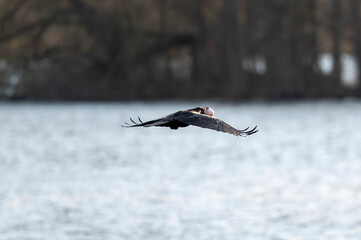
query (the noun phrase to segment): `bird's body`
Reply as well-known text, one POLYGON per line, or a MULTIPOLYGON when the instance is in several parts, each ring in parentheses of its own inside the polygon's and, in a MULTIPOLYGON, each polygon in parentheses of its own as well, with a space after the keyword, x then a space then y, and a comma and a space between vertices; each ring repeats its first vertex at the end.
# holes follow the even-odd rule
POLYGON ((247 132, 248 128, 242 130, 238 130, 221 120, 213 116, 214 112, 211 108, 207 107, 197 107, 195 108, 186 110, 182 110, 166 116, 162 118, 157 119, 145 122, 142 122, 138 116, 138 118, 140 123, 136 123, 133 119, 129 119, 135 124, 133 125, 126 123, 128 125, 123 127, 150 127, 154 126, 163 127, 169 127, 175 130, 181 127, 186 127, 190 125, 211 129, 228 133, 238 136, 244 136, 253 134, 257 132, 256 127, 248 131, 247 132))

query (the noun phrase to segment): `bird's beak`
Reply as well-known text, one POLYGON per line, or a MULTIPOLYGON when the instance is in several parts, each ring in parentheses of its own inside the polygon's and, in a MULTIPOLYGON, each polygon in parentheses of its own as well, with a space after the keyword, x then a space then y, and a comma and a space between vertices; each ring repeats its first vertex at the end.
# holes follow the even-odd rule
POLYGON ((205 112, 206 115, 213 116, 214 115, 214 111, 210 108, 207 108, 205 112))

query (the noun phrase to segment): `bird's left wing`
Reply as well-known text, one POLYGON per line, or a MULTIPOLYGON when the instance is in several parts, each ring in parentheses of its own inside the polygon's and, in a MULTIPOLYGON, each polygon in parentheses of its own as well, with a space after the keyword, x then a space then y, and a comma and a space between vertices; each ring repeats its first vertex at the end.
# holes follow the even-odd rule
POLYGON ((257 126, 254 128, 250 130, 248 130, 248 128, 241 130, 236 129, 225 122, 217 118, 201 114, 190 112, 186 112, 186 111, 179 115, 180 116, 175 117, 175 120, 191 125, 223 132, 231 134, 238 136, 245 136, 253 134, 257 132, 259 130, 256 130, 257 126))
POLYGON ((164 118, 157 119, 145 122, 141 122, 143 121, 138 117, 139 123, 135 122, 131 117, 130 120, 133 124, 130 124, 126 122, 125 123, 126 125, 122 127, 147 127, 158 126, 162 126, 168 123, 169 121, 168 119, 164 118))

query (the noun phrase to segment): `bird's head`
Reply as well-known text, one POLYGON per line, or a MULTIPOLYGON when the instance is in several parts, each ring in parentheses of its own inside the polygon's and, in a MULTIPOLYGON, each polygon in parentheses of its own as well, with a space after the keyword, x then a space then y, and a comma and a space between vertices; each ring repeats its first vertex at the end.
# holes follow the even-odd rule
POLYGON ((204 114, 209 116, 213 116, 214 115, 214 111, 209 107, 205 107, 204 114))

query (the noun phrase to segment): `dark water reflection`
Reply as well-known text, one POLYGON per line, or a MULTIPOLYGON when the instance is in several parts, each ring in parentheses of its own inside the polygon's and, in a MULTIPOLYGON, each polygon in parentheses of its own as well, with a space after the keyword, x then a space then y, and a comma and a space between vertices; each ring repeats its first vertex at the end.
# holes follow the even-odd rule
POLYGON ((198 105, 189 103, 157 104, 0 104, 0 239, 318 239, 361 239, 361 134, 359 127, 361 120, 361 102, 351 101, 334 102, 326 101, 285 104, 210 104, 218 116, 235 126, 241 128, 258 124, 260 132, 250 137, 242 138, 197 128, 188 128, 176 131, 160 128, 132 129, 121 128, 122 122, 130 116, 135 117, 140 114, 144 119, 151 119, 181 109, 198 105))

